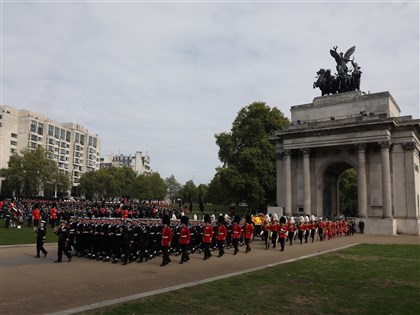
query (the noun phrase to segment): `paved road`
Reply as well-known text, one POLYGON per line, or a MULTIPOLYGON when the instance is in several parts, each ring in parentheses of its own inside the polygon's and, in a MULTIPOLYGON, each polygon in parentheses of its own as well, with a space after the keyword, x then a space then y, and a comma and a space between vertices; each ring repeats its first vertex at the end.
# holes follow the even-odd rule
POLYGON ((160 267, 161 256, 142 264, 132 263, 125 266, 115 264, 88 260, 84 258, 75 257, 72 262, 52 263, 56 258, 56 245, 50 244, 45 247, 49 253, 46 258, 34 259, 35 246, 8 247, 0 247, 0 275, 1 279, 0 308, 0 314, 42 314, 62 311, 97 303, 126 297, 186 284, 241 271, 257 268, 304 256, 317 254, 358 243, 403 244, 420 244, 420 236, 372 236, 359 234, 355 236, 299 245, 287 246, 284 252, 277 250, 264 250, 261 241, 257 238, 252 244, 252 251, 245 255, 243 246, 239 255, 233 256, 230 249, 223 258, 213 257, 206 261, 201 260, 203 256, 198 253, 191 255, 191 261, 182 265, 178 264, 180 257, 172 257, 172 263, 164 267, 160 267))

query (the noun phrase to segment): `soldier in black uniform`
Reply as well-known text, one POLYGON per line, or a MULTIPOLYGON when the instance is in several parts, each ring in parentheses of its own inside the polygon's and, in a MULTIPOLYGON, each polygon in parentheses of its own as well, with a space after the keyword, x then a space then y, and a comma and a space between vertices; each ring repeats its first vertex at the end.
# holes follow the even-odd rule
POLYGON ((40 252, 42 251, 44 255, 44 257, 46 257, 48 253, 43 246, 45 240, 46 232, 45 221, 41 221, 41 223, 36 232, 37 232, 37 244, 36 251, 37 255, 33 258, 39 258, 40 256, 40 252))
POLYGON ((69 228, 67 227, 67 223, 64 219, 60 221, 60 226, 55 232, 58 236, 58 250, 56 263, 61 262, 62 262, 62 253, 64 252, 67 257, 69 262, 70 262, 72 258, 71 253, 70 254, 67 247, 67 243, 69 240, 69 228))

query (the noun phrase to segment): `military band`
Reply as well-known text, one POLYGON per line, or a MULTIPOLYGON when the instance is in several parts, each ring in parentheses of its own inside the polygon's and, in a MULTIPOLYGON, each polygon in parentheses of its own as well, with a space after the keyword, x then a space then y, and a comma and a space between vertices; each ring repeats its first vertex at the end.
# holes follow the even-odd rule
MULTIPOLYGON (((280 251, 284 251, 286 240, 291 246, 296 236, 296 232, 301 244, 307 239, 306 232, 314 243, 316 234, 320 241, 351 235, 354 231, 356 225, 344 220, 330 221, 307 216, 295 218, 283 216, 279 219, 276 215, 270 216, 266 215, 261 218, 262 225, 260 234, 254 236, 254 225, 251 215, 241 219, 238 215, 232 221, 230 217, 220 215, 216 221, 208 215, 204 215, 204 221, 194 220, 189 220, 187 216, 182 216, 180 220, 164 215, 163 219, 141 218, 134 219, 126 218, 86 218, 71 217, 68 223, 62 219, 55 232, 58 236, 58 251, 57 262, 61 262, 63 253, 67 256, 69 262, 72 258, 72 252, 77 256, 99 261, 127 264, 133 262, 142 263, 162 254, 162 267, 171 262, 170 255, 180 256, 180 265, 190 260, 190 254, 197 252, 204 254, 203 260, 210 259, 212 251, 218 250, 218 257, 222 257, 227 249, 233 247, 233 256, 239 252, 239 246, 245 243, 246 247, 245 253, 249 253, 251 249, 251 242, 254 237, 260 235, 265 249, 270 249, 269 239, 273 242, 272 248, 276 249, 276 244, 280 243, 280 251)), ((42 251, 46 256, 46 251, 42 246, 45 233, 45 224, 43 221, 37 231, 37 258, 42 251)))

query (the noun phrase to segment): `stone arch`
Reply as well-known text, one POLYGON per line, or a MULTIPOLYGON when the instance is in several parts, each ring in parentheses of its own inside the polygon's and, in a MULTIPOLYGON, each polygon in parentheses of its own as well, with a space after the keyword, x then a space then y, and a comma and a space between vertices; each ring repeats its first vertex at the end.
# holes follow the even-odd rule
POLYGON ((324 162, 318 169, 316 177, 317 185, 317 216, 328 217, 337 215, 339 211, 339 198, 338 181, 341 174, 345 171, 352 168, 356 169, 358 172, 358 166, 356 161, 346 157, 333 157, 324 162))

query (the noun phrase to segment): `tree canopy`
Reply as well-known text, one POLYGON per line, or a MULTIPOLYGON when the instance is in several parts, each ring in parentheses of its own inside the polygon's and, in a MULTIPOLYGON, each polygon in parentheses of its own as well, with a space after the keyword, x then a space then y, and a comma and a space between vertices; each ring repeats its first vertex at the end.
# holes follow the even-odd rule
POLYGON ((138 175, 128 166, 122 167, 103 168, 97 171, 88 172, 82 175, 80 179, 79 190, 88 199, 102 198, 109 199, 116 197, 132 198, 141 200, 150 199, 164 199, 166 194, 167 188, 165 183, 158 173, 144 174, 138 175))
POLYGON ((34 150, 30 149, 24 149, 20 155, 14 154, 10 157, 7 168, 0 170, 0 176, 5 178, 3 192, 6 195, 13 195, 25 197, 30 197, 37 196, 40 192, 45 192, 52 196, 57 192, 63 194, 69 190, 71 183, 68 175, 61 173, 56 163, 46 157, 46 151, 42 148, 38 148, 34 150))
POLYGON ((255 102, 241 109, 233 123, 230 132, 223 132, 215 135, 216 139, 216 143, 219 147, 219 151, 218 156, 223 165, 217 169, 216 175, 209 187, 212 192, 216 186, 221 186, 225 193, 219 193, 216 199, 227 198, 224 203, 233 202, 237 203, 244 202, 257 207, 266 205, 275 200, 276 175, 275 156, 275 149, 274 144, 270 142, 269 137, 277 130, 289 124, 289 120, 276 108, 271 108, 263 102, 255 102))

